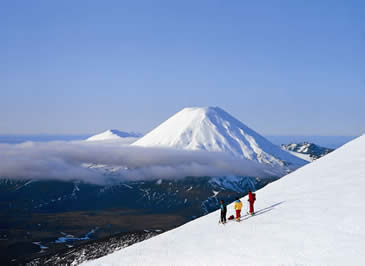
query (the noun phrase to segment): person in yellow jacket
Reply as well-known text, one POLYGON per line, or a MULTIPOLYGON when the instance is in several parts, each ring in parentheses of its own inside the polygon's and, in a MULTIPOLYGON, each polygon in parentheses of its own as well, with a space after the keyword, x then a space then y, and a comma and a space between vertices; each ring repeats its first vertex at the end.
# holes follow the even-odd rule
POLYGON ((241 214, 242 204, 242 203, 239 198, 236 198, 236 200, 234 204, 234 208, 236 211, 236 221, 240 221, 241 214))

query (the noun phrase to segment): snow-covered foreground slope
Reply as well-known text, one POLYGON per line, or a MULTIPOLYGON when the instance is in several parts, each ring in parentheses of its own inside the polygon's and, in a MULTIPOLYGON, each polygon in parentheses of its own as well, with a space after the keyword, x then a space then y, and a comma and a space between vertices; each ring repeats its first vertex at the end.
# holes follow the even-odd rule
POLYGON ((293 170, 306 164, 305 161, 283 150, 266 139, 220 108, 216 107, 196 107, 192 108, 185 108, 171 117, 163 123, 143 137, 131 145, 147 147, 161 147, 190 150, 201 150, 215 152, 224 152, 234 156, 256 161, 262 164, 268 165, 274 168, 282 170, 283 174, 289 170, 293 170))
MULTIPOLYGON (((326 156, 307 165, 269 185, 257 192, 256 215, 252 217, 245 216, 241 222, 229 222, 225 225, 218 225, 219 211, 215 212, 193 221, 173 230, 86 264, 91 265, 364 265, 365 255, 365 136, 361 136, 326 156)), ((228 208, 228 216, 234 213, 231 204, 228 208)))

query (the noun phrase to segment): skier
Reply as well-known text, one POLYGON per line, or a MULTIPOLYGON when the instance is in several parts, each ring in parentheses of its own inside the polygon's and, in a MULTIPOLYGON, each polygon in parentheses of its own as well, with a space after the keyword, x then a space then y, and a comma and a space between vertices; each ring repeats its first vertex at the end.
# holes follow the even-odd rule
POLYGON ((249 213, 252 215, 254 215, 254 203, 256 199, 256 194, 251 192, 251 190, 248 190, 248 195, 249 209, 249 213))
POLYGON ((227 209, 226 205, 223 200, 220 200, 221 215, 221 219, 220 220, 222 224, 225 224, 226 222, 226 217, 227 209))
POLYGON ((236 221, 240 221, 241 214, 242 204, 242 203, 239 198, 236 198, 236 200, 234 204, 234 208, 236 211, 236 221))

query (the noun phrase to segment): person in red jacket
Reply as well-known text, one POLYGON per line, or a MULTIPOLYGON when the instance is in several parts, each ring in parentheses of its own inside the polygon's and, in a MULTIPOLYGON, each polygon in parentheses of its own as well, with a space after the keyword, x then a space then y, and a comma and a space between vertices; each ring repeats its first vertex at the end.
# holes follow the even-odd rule
POLYGON ((251 190, 248 190, 248 195, 249 209, 250 207, 249 213, 252 215, 254 215, 254 203, 256 199, 256 194, 251 192, 251 190))

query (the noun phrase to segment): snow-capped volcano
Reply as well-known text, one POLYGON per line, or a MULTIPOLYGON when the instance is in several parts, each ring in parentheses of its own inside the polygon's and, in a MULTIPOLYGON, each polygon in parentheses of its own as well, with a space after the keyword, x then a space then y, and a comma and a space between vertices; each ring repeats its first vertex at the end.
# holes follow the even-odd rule
MULTIPOLYGON (((230 221, 224 225, 218 225, 219 210, 184 225, 178 228, 96 260, 84 264, 89 265, 229 265, 364 265, 365 257, 365 193, 365 136, 363 135, 325 156, 270 184, 256 192, 255 216, 244 215, 241 222, 230 221)), ((235 212, 231 203, 228 208, 227 218, 235 212)), ((241 200, 247 204, 247 197, 241 200)))
POLYGON ((225 152, 234 156, 256 161, 273 167, 292 170, 304 165, 306 162, 294 156, 283 150, 266 139, 220 108, 216 107, 197 107, 193 108, 185 108, 177 113, 146 135, 131 145, 147 147, 166 147, 178 149, 195 150, 202 150, 216 152, 225 152))
POLYGON ((142 135, 138 133, 130 132, 125 132, 114 129, 109 129, 111 130, 106 130, 106 131, 90 137, 85 141, 116 141, 121 140, 127 138, 133 138, 134 140, 141 137, 142 135))

